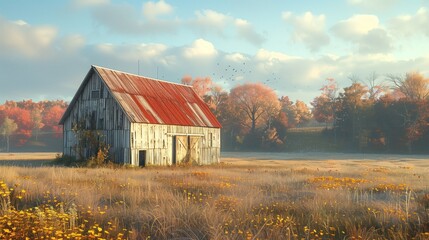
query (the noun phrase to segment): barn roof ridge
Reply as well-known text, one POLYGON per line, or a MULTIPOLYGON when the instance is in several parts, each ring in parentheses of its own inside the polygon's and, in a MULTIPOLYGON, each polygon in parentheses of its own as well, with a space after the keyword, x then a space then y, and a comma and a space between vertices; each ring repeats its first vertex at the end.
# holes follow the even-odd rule
POLYGON ((171 84, 173 84, 187 87, 194 88, 190 85, 189 85, 181 83, 173 82, 161 79, 150 77, 148 77, 144 75, 140 75, 132 73, 130 73, 120 70, 113 69, 101 66, 95 65, 91 65, 91 67, 95 68, 99 68, 108 70, 125 74, 142 78, 149 80, 163 82, 171 84))

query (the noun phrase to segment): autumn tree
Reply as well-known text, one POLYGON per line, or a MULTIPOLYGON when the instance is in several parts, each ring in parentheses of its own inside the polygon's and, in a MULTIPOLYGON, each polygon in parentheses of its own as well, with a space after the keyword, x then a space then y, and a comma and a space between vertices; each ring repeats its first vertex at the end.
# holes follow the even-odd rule
POLYGON ((30 99, 26 100, 24 100, 17 102, 16 103, 16 107, 23 109, 30 110, 30 111, 37 107, 38 104, 35 102, 34 102, 30 99))
POLYGON ((286 121, 288 125, 286 126, 289 127, 294 127, 295 125, 295 123, 293 119, 290 118, 294 118, 293 103, 294 102, 290 100, 288 96, 281 96, 279 100, 281 108, 281 112, 284 113, 284 117, 287 119, 286 121))
POLYGON ((278 139, 282 141, 282 143, 284 143, 286 138, 287 130, 289 127, 289 123, 288 118, 285 112, 281 111, 280 110, 276 118, 274 118, 272 125, 275 130, 276 128, 276 132, 278 139))
POLYGON ((388 151, 407 151, 410 153, 416 150, 421 149, 419 150, 427 149, 427 144, 429 136, 429 105, 427 101, 411 101, 404 98, 398 99, 385 95, 375 104, 374 109, 376 117, 376 122, 381 132, 383 140, 383 144, 388 151))
POLYGON ((312 107, 313 107, 312 112, 313 116, 315 120, 321 123, 326 123, 326 125, 333 123, 335 118, 336 104, 337 91, 338 89, 336 81, 332 78, 326 78, 327 84, 323 86, 320 90, 321 90, 321 95, 315 98, 311 103, 312 107))
POLYGON ((35 108, 31 110, 30 114, 32 126, 32 128, 36 141, 38 140, 39 132, 40 134, 40 129, 43 128, 44 124, 42 121, 42 109, 38 108, 35 108))
POLYGON ((24 145, 32 135, 32 126, 31 122, 30 111, 17 107, 16 104, 5 104, 6 106, 4 112, 7 117, 11 119, 17 124, 18 128, 15 133, 17 136, 16 140, 18 140, 17 144, 20 145, 24 145))
POLYGON ((280 104, 276 94, 272 89, 261 83, 248 83, 236 86, 235 88, 231 89, 229 100, 232 110, 237 119, 238 123, 242 126, 246 133, 246 139, 249 140, 247 145, 260 146, 261 137, 257 130, 267 129, 271 128, 272 124, 280 109, 280 104))
POLYGON ((382 83, 378 83, 379 75, 374 72, 370 74, 369 74, 367 78, 366 79, 365 84, 368 91, 368 98, 369 100, 374 102, 376 101, 382 96, 386 93, 387 87, 387 86, 382 83))
POLYGON ((228 93, 222 89, 219 85, 215 85, 211 88, 210 92, 203 96, 203 99, 207 104, 211 110, 215 115, 218 119, 222 117, 222 111, 224 111, 228 100, 228 93))
POLYGON ((49 130, 54 132, 56 137, 59 137, 62 131, 62 129, 60 125, 59 126, 59 122, 66 109, 59 105, 55 105, 51 107, 44 110, 43 114, 43 118, 44 127, 42 127, 46 130, 49 130))
POLYGON ((337 112, 337 120, 335 126, 343 136, 351 148, 359 147, 361 139, 366 137, 368 134, 367 129, 367 110, 368 102, 367 100, 368 92, 367 88, 360 83, 354 82, 351 86, 344 88, 344 92, 339 94, 339 102, 337 112))
MULTIPOLYGON (((32 129, 32 135, 34 135, 37 141, 39 134, 40 130, 44 125, 42 121, 42 113, 44 106, 45 103, 50 102, 48 101, 34 102, 30 99, 26 100, 24 100, 17 102, 14 105, 19 108, 30 112, 30 118, 32 129)), ((49 101, 52 102, 58 102, 56 101, 49 101)))
POLYGON ((9 152, 10 146, 10 136, 18 129, 18 125, 13 120, 8 117, 5 117, 2 124, 0 126, 0 134, 4 136, 6 143, 6 151, 9 152))
POLYGON ((181 79, 182 84, 188 85, 193 87, 194 91, 201 97, 205 96, 208 93, 212 90, 215 85, 212 81, 210 77, 197 77, 194 79, 192 79, 192 77, 188 75, 186 75, 181 79))
POLYGON ((288 126, 291 127, 296 127, 302 124, 306 123, 311 120, 312 116, 311 112, 307 105, 302 101, 298 100, 294 103, 290 101, 288 97, 281 97, 280 100, 281 106, 281 110, 286 114, 288 121, 288 126))
POLYGON ((325 123, 327 128, 329 123, 332 123, 334 119, 334 103, 329 100, 326 96, 322 95, 313 99, 311 103, 312 107, 312 112, 313 116, 316 121, 321 123, 325 123))
POLYGON ((247 127, 251 133, 253 132, 259 127, 270 124, 275 115, 277 115, 280 109, 280 105, 276 93, 270 88, 261 83, 247 83, 242 85, 239 85, 231 90, 230 95, 230 101, 236 113, 242 117, 240 121, 242 125, 247 127))
POLYGON ((388 79, 394 84, 395 88, 399 90, 404 96, 406 98, 410 100, 424 100, 428 98, 429 94, 429 78, 425 78, 422 74, 415 72, 405 74, 405 76, 388 75, 388 79))
MULTIPOLYGON (((403 76, 393 75, 388 75, 388 79, 392 82, 394 86, 392 92, 389 96, 391 100, 390 104, 381 109, 382 110, 393 113, 390 117, 385 119, 387 123, 395 121, 396 125, 386 129, 385 130, 386 135, 389 136, 390 142, 394 142, 400 147, 400 139, 403 139, 403 142, 409 152, 413 151, 415 145, 422 141, 428 135, 429 117, 429 105, 428 101, 429 97, 429 78, 425 78, 422 74, 415 72, 407 73, 403 76), (402 133, 399 135, 395 133, 402 133)), ((423 148, 427 148, 426 143, 423 148)))

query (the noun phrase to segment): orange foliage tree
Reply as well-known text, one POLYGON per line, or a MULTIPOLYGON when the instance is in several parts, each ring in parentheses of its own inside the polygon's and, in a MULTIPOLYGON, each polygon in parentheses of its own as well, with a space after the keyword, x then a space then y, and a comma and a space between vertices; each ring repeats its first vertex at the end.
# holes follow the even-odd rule
POLYGON ((248 83, 241 85, 239 85, 231 90, 229 99, 234 111, 240 118, 239 120, 242 126, 245 126, 251 132, 255 132, 256 129, 262 126, 270 126, 274 118, 279 114, 280 108, 280 103, 274 90, 261 83, 248 83))
POLYGON ((188 75, 185 76, 181 78, 183 79, 181 80, 183 84, 192 86, 195 92, 201 97, 202 97, 209 93, 215 85, 212 81, 210 77, 204 77, 206 78, 198 77, 194 78, 196 79, 192 79, 192 77, 188 75))
POLYGON ((315 98, 311 103, 312 107, 313 107, 312 111, 314 119, 319 122, 328 124, 329 123, 333 123, 336 109, 335 102, 338 88, 336 81, 332 78, 326 78, 327 84, 323 86, 320 90, 322 91, 321 95, 315 98))
POLYGON ((406 99, 414 101, 426 100, 429 96, 429 78, 425 78, 422 74, 415 72, 410 72, 405 75, 405 77, 399 76, 389 75, 388 78, 395 86, 398 91, 401 92, 406 99))

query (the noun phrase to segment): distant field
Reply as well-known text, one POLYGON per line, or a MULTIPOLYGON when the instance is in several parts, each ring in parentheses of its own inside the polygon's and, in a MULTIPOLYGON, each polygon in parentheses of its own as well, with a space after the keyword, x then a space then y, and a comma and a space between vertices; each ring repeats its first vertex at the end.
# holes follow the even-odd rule
POLYGON ((31 153, 0 153, 0 166, 29 166, 27 167, 36 166, 43 166, 53 161, 58 153, 53 152, 33 153, 29 152, 31 153))
POLYGON ((0 161, 3 160, 51 160, 55 159, 57 152, 41 152, 43 153, 38 152, 34 153, 34 152, 28 152, 24 153, 0 153, 0 161))
MULTIPOLYGON (((222 164, 207 166, 152 167, 124 169, 105 168, 93 169, 84 168, 0 166, 0 239, 21 239, 25 236, 31 239, 56 238, 153 239, 429 239, 429 156, 417 155, 389 155, 302 153, 222 153, 222 164)), ((55 153, 44 155, 0 155, 0 164, 4 161, 39 161, 31 158, 52 159, 55 153)))

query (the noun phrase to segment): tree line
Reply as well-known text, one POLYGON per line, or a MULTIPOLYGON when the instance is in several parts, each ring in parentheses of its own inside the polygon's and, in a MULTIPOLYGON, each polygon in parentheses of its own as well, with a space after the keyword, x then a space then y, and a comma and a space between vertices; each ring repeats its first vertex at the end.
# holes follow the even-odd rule
MULTIPOLYGON (((319 95, 314 98, 310 106, 301 100, 292 101, 286 96, 278 96, 273 89, 263 83, 246 83, 236 86, 228 91, 224 90, 209 78, 185 76, 181 79, 183 84, 192 85, 197 94, 205 101, 222 125, 222 150, 286 150, 291 140, 287 138, 290 131, 312 122, 318 122, 322 128, 323 141, 332 141, 335 145, 335 149, 341 151, 405 152, 429 152, 429 79, 418 73, 408 73, 403 76, 391 75, 379 76, 374 73, 364 79, 354 76, 349 77, 350 85, 340 89, 335 79, 328 78, 319 95)), ((57 137, 61 137, 62 128, 57 124, 69 104, 61 100, 34 102, 30 99, 19 102, 7 101, 0 106, 0 133, 3 137, 3 144, 8 149, 10 144, 24 145, 32 135, 36 140, 41 132, 53 132, 57 137), (9 136, 13 136, 11 144, 9 136)))
POLYGON ((419 73, 413 72, 403 76, 389 75, 384 78, 384 83, 376 84, 379 77, 375 74, 370 75, 366 80, 362 80, 355 76, 350 77, 351 85, 344 88, 340 93, 334 80, 329 80, 322 90, 322 94, 312 102, 314 118, 321 122, 331 122, 333 127, 330 133, 337 141, 341 142, 341 149, 355 151, 375 151, 416 153, 429 151, 429 79, 419 73))
POLYGON ((320 95, 314 98, 310 107, 300 100, 292 101, 286 96, 277 96, 274 90, 261 83, 247 83, 238 85, 227 92, 207 78, 184 76, 181 83, 192 85, 196 91, 204 100, 222 124, 222 145, 224 150, 285 150, 288 143, 288 131, 312 121, 317 121, 325 128, 321 132, 325 141, 332 141, 335 145, 335 149, 339 151, 405 152, 429 152, 429 79, 418 73, 414 72, 400 76, 394 75, 380 76, 374 73, 363 79, 358 76, 349 77, 351 85, 340 89, 335 79, 329 78, 321 89, 320 95))
POLYGON ((0 105, 0 133, 3 137, 3 144, 0 144, 0 149, 4 149, 8 152, 11 145, 17 146, 21 146, 27 143, 27 142, 32 136, 37 141, 40 134, 48 132, 53 133, 53 137, 62 138, 62 127, 58 124, 60 119, 68 106, 68 103, 62 100, 55 100, 34 102, 30 100, 17 101, 19 102, 11 101, 6 101, 4 104, 0 105))

